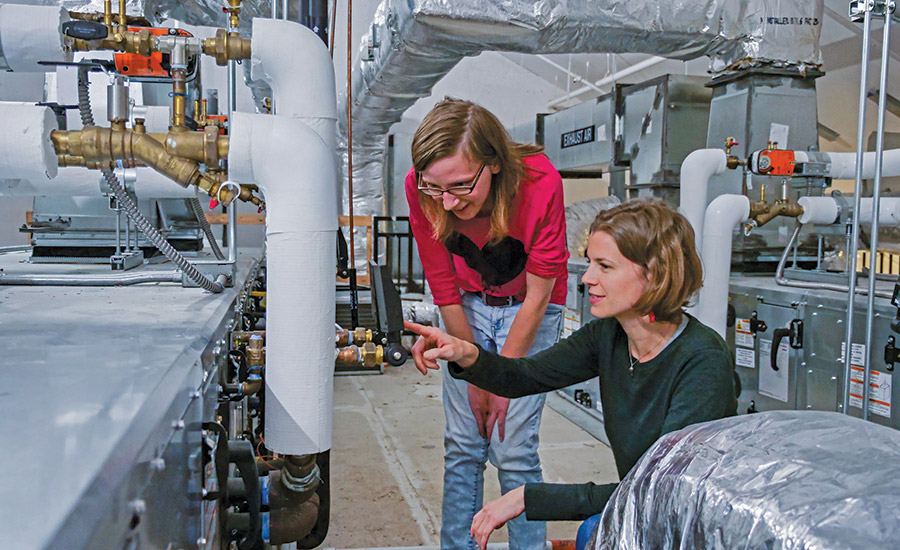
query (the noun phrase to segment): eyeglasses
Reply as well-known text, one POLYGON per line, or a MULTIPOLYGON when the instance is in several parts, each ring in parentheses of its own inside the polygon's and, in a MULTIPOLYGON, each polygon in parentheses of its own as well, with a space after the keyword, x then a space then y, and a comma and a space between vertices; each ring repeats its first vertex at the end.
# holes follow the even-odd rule
POLYGON ((459 185, 443 189, 437 186, 423 182, 421 173, 417 173, 417 187, 419 191, 429 196, 436 197, 441 197, 444 193, 448 193, 453 196, 463 196, 471 194, 478 182, 485 167, 485 163, 482 163, 478 171, 470 185, 459 185))

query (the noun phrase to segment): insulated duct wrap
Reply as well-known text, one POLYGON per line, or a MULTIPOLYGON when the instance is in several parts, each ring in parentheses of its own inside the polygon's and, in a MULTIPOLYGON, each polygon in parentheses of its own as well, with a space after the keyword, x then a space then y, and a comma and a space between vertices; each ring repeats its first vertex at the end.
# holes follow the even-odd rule
POLYGON ((639 2, 624 0, 581 1, 551 0, 534 1, 516 0, 498 3, 469 0, 449 3, 443 0, 385 0, 377 9, 369 36, 364 37, 353 77, 354 111, 354 133, 361 138, 384 134, 418 98, 428 96, 435 83, 445 75, 464 57, 476 55, 484 51, 510 51, 536 54, 598 52, 645 53, 679 59, 691 59, 705 55, 714 56, 715 64, 724 67, 744 58, 801 68, 822 63, 818 44, 824 0, 800 0, 788 3, 777 0, 750 0, 742 3, 723 0, 646 0, 639 2), (801 24, 781 24, 797 20, 801 24))
POLYGON ((576 258, 584 258, 585 256, 590 227, 593 221, 600 212, 614 207, 622 203, 615 195, 601 198, 592 199, 576 202, 565 208, 567 246, 571 257, 576 258))
POLYGON ((269 448, 281 454, 300 455, 319 453, 331 448, 334 351, 336 234, 338 205, 334 187, 337 181, 334 153, 313 130, 301 121, 281 116, 256 115, 234 112, 229 159, 232 179, 244 183, 256 183, 265 196, 267 206, 266 227, 267 314, 266 357, 266 443, 269 448), (291 148, 279 147, 290 142, 291 148))
MULTIPOLYGON (((188 0, 184 1, 150 0, 126 0, 126 13, 131 16, 145 17, 152 24, 158 24, 167 19, 176 19, 191 25, 220 27, 224 28, 228 23, 228 15, 221 10, 225 2, 213 0, 188 0)), ((271 0, 244 0, 241 4, 240 20, 242 28, 249 29, 251 19, 255 17, 271 17, 271 0)), ((63 6, 67 11, 103 13, 104 0, 61 0, 57 2, 43 0, 35 3, 63 6)), ((117 14, 117 2, 113 2, 113 12, 117 14)))
POLYGON ((0 102, 0 119, 5 129, 15 129, 0 133, 0 179, 24 179, 45 182, 55 177, 58 170, 56 153, 50 137, 51 132, 57 129, 57 121, 51 108, 36 106, 32 103, 0 102))
POLYGON ((900 507, 900 432, 839 413, 804 411, 775 411, 724 419, 691 426, 665 436, 650 448, 622 481, 604 511, 595 543, 588 546, 596 550, 670 548, 712 549, 753 548, 835 549, 842 548, 895 549, 900 536, 897 512, 900 507))
MULTIPOLYGON (((507 51, 537 54, 594 52, 643 53, 684 60, 709 55, 715 70, 752 64, 785 66, 802 72, 821 63, 819 43, 824 0, 748 0, 740 2, 721 0, 557 0, 486 2, 479 0, 385 0, 378 6, 370 33, 363 39, 352 77, 354 146, 366 151, 354 157, 354 166, 374 165, 388 130, 417 99, 428 96, 435 85, 464 57, 487 51, 507 51)), ((368 174, 357 178, 361 194, 377 187, 368 174)), ((346 137, 346 97, 342 98, 340 129, 346 137)), ((378 211, 380 204, 368 208, 378 211)))

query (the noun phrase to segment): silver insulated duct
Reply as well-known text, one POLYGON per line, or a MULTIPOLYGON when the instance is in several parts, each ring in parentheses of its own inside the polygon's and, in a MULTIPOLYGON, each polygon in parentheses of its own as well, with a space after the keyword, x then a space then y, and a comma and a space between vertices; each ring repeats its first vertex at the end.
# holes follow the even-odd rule
MULTIPOLYGON (((821 63, 819 45, 824 0, 554 0, 493 2, 484 0, 385 0, 377 9, 370 34, 363 38, 357 63, 352 74, 354 166, 365 166, 365 174, 354 177, 355 205, 363 213, 378 213, 382 206, 375 199, 382 196, 383 137, 417 99, 428 96, 434 85, 464 57, 491 50, 537 54, 598 52, 651 54, 681 60, 710 56, 712 69, 717 73, 753 65, 772 65, 802 72, 821 63)), ((342 141, 346 143, 346 93, 339 108, 342 141)))

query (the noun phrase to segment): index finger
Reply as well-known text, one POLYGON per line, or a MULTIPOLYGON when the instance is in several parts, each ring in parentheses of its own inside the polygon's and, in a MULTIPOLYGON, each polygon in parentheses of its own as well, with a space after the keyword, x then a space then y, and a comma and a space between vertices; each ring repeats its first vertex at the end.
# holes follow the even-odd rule
POLYGON ((408 321, 404 321, 404 328, 413 332, 421 336, 429 336, 435 328, 431 327, 408 321))

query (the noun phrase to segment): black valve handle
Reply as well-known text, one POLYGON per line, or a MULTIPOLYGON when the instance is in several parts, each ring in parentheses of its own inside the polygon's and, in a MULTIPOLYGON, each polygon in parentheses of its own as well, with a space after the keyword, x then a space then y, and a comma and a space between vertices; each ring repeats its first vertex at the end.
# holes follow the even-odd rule
POLYGON ((84 20, 73 20, 62 23, 62 30, 65 35, 73 38, 87 40, 97 40, 106 38, 108 35, 108 29, 103 23, 84 20))

